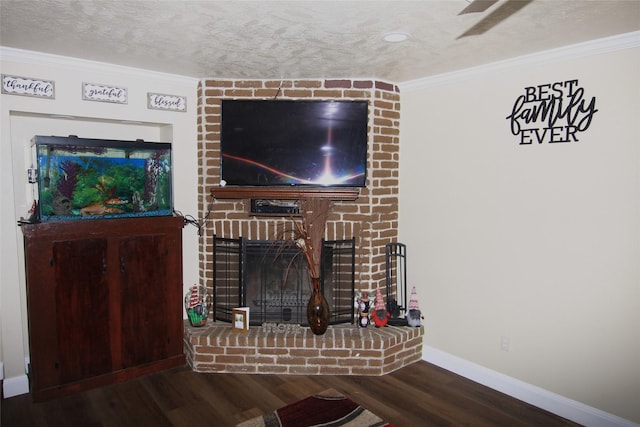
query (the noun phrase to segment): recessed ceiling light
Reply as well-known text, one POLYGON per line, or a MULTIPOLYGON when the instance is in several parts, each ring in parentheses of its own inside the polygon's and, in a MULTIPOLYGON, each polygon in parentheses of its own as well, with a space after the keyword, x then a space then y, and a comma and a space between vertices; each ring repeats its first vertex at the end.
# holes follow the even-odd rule
POLYGON ((402 32, 392 32, 383 35, 382 40, 386 42, 393 43, 397 43, 405 41, 409 39, 409 34, 402 32))

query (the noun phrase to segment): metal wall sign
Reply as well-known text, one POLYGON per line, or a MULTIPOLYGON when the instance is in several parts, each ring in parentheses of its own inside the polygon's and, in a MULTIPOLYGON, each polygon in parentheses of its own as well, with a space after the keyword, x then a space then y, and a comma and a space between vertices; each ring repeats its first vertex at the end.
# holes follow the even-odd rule
POLYGON ((82 83, 82 100, 117 103, 122 104, 128 104, 128 92, 127 88, 89 83, 82 83))
POLYGON ((524 145, 548 143, 565 143, 578 142, 580 134, 588 129, 597 110, 595 97, 587 98, 584 88, 580 87, 578 79, 541 84, 536 86, 525 87, 524 93, 516 98, 510 115, 505 118, 509 121, 512 134, 519 137, 519 145, 524 145))
POLYGON ((154 93, 148 93, 148 108, 151 109, 168 110, 172 111, 185 112, 187 111, 187 101, 186 97, 182 96, 178 96, 154 93))
POLYGON ((55 99, 55 82, 48 80, 44 80, 24 77, 14 76, 2 74, 2 93, 4 94, 28 96, 50 99, 55 99))

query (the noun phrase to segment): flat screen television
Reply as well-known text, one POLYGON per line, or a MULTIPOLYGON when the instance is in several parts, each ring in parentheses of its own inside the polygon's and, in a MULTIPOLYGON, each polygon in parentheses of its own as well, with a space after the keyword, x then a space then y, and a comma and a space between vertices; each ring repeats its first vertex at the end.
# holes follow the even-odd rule
POLYGON ((319 186, 364 187, 366 182, 368 109, 368 101, 318 100, 223 100, 221 114, 221 185, 240 186, 319 186))

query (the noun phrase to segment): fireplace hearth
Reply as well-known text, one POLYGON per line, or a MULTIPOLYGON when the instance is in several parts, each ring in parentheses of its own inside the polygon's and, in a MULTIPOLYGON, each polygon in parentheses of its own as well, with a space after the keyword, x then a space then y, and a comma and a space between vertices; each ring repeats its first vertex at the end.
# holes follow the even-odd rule
POLYGON ((185 356, 188 364, 195 372, 212 373, 283 374, 304 375, 343 375, 378 376, 387 374, 422 359, 422 342, 424 327, 406 327, 362 328, 355 325, 344 324, 331 326, 323 336, 314 335, 308 328, 281 325, 277 327, 253 327, 245 334, 234 334, 230 325, 220 322, 213 322, 204 327, 192 327, 185 321, 184 340, 185 356))
MULTIPOLYGON (((238 307, 249 307, 249 324, 255 326, 267 323, 289 323, 307 326, 306 307, 311 294, 312 285, 305 259, 291 242, 287 241, 232 239, 214 237, 214 304, 213 315, 215 320, 230 322, 232 310, 238 307)), ((330 306, 330 324, 347 323, 354 323, 354 287, 355 239, 323 242, 321 269, 321 288, 330 306)))

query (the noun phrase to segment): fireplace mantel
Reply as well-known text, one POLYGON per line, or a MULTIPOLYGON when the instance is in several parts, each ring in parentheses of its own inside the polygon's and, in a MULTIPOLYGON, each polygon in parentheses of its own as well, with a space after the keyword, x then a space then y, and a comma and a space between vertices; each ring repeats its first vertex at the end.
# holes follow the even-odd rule
POLYGON ((354 201, 359 197, 360 189, 352 187, 251 187, 214 187, 210 191, 212 197, 218 199, 246 199, 255 198, 278 199, 288 200, 306 198, 318 198, 329 199, 335 201, 354 201))

